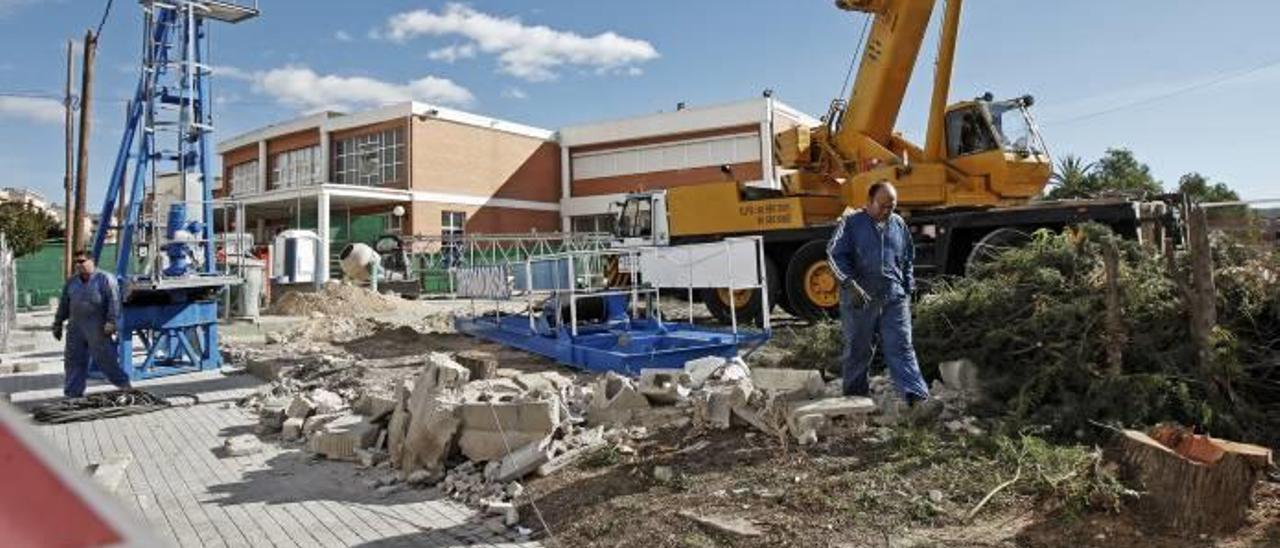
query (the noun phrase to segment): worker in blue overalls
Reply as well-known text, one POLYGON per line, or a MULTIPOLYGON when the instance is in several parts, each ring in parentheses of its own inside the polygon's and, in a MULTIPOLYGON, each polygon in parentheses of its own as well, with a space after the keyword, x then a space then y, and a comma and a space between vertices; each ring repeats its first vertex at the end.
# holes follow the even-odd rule
POLYGON ((114 339, 120 314, 120 296, 117 283, 113 276, 96 270, 94 262, 84 250, 74 255, 75 267, 73 276, 66 281, 51 330, 55 339, 62 340, 64 323, 70 322, 65 344, 64 361, 65 378, 64 395, 68 397, 80 397, 84 395, 89 369, 90 358, 111 383, 122 389, 130 388, 130 379, 120 368, 116 345, 114 339))
POLYGON ((831 269, 840 283, 840 312, 844 341, 841 359, 844 394, 848 396, 869 396, 869 368, 875 349, 875 336, 878 334, 885 361, 896 387, 917 415, 933 415, 941 411, 940 403, 930 399, 929 391, 920 371, 912 342, 910 302, 914 286, 913 270, 914 250, 910 231, 902 217, 894 213, 897 203, 896 189, 887 180, 870 185, 866 208, 843 216, 828 244, 828 256, 831 269))

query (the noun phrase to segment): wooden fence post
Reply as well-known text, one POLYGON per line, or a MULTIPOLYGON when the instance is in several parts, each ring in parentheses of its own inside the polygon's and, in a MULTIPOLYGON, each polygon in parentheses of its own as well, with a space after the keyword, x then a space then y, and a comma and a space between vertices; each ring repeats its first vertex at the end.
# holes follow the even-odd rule
MULTIPOLYGON (((1213 277, 1212 250, 1209 237, 1206 212, 1200 205, 1189 207, 1188 215, 1189 247, 1191 268, 1191 283, 1188 301, 1191 323, 1191 333, 1196 349, 1197 364, 1204 375, 1216 383, 1224 383, 1228 380, 1220 377, 1214 366, 1212 332, 1216 324, 1216 290, 1213 277)), ((1226 386, 1216 385, 1222 389, 1226 386)))

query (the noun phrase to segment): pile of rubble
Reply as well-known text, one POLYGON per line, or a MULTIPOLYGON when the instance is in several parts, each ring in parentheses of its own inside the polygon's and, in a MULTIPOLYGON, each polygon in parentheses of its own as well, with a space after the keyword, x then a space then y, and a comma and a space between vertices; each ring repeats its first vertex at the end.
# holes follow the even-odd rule
MULTIPOLYGON (((817 370, 750 368, 740 359, 709 357, 690 361, 681 369, 646 369, 635 379, 615 374, 574 377, 557 372, 519 373, 498 369, 496 357, 483 351, 469 351, 452 355, 435 351, 425 356, 416 374, 383 386, 332 382, 344 378, 340 368, 360 369, 343 359, 324 357, 333 363, 309 364, 285 375, 241 403, 256 409, 260 418, 259 435, 278 435, 285 442, 303 443, 310 452, 328 459, 358 462, 362 467, 388 470, 369 485, 385 494, 406 487, 436 485, 446 494, 489 511, 511 526, 519 520, 515 502, 522 496, 524 478, 551 474, 608 445, 621 454, 635 453, 630 444, 662 428, 693 426, 706 429, 727 429, 737 424, 804 445, 815 443, 836 424, 863 425, 878 406, 872 398, 838 396, 839 382, 825 383, 817 370), (308 382, 308 377, 330 382, 308 382)), ((887 400, 887 380, 876 380, 877 397, 887 400)), ((889 416, 882 401, 880 417, 889 416)))
POLYGON ((307 316, 316 313, 332 316, 350 315, 354 311, 365 313, 387 312, 396 310, 404 302, 397 297, 384 295, 361 287, 334 281, 325 284, 321 290, 316 292, 297 291, 288 293, 271 305, 268 312, 274 315, 307 316))

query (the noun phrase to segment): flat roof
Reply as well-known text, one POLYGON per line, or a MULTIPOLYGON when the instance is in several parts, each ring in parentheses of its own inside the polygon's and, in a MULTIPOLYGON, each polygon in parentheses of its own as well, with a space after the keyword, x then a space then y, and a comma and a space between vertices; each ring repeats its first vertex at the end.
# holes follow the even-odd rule
POLYGON ((240 134, 219 142, 216 148, 217 153, 222 154, 264 140, 311 129, 330 132, 365 126, 411 116, 428 117, 466 125, 551 141, 555 140, 557 132, 421 102, 409 101, 349 114, 331 111, 322 112, 266 126, 240 134))
POLYGON ((732 102, 692 107, 682 109, 569 126, 560 130, 560 143, 564 146, 571 147, 639 139, 759 123, 766 119, 769 110, 788 116, 805 125, 816 126, 819 121, 776 99, 762 97, 732 102))

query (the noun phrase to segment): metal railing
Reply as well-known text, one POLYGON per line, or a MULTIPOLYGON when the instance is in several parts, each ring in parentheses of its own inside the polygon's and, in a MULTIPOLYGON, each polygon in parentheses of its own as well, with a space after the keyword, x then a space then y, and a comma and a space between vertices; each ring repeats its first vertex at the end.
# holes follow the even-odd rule
MULTIPOLYGON (((459 268, 476 266, 517 263, 533 258, 542 258, 581 252, 599 252, 609 249, 612 236, 606 233, 526 233, 519 234, 451 235, 401 237, 409 256, 409 277, 418 279, 423 295, 443 297, 453 296, 456 287, 455 272, 459 268)), ((598 273, 603 273, 604 264, 583 265, 598 273)))

